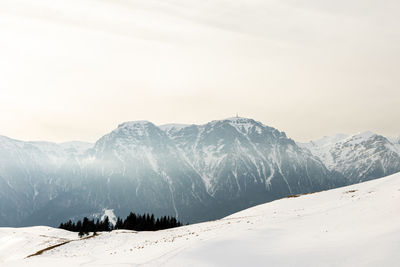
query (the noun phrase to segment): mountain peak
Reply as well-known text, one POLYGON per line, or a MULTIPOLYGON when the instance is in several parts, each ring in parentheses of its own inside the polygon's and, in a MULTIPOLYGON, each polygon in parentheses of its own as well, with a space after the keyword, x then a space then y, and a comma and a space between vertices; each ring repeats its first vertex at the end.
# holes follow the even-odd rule
POLYGON ((136 121, 130 121, 124 122, 118 125, 118 128, 122 128, 136 126, 142 126, 147 125, 151 124, 149 125, 155 125, 149 121, 145 120, 138 120, 136 121))
POLYGON ((147 136, 151 135, 152 132, 163 132, 159 128, 152 123, 152 122, 144 120, 139 120, 137 121, 129 121, 122 123, 117 126, 119 127, 115 129, 109 134, 108 134, 104 136, 113 137, 127 137, 131 138, 134 136, 147 136))
POLYGON ((253 122, 254 120, 250 118, 240 117, 236 116, 238 117, 232 117, 224 119, 224 121, 229 121, 237 123, 240 122, 238 123, 247 122, 253 122))
POLYGON ((254 120, 250 118, 238 117, 230 117, 232 118, 228 118, 220 120, 216 120, 212 121, 208 124, 206 125, 211 125, 224 124, 228 124, 235 128, 240 132, 244 133, 248 133, 250 128, 256 127, 258 132, 261 132, 261 127, 265 126, 261 123, 254 120))
POLYGON ((351 143, 354 144, 366 141, 367 140, 374 136, 378 135, 377 134, 372 132, 373 131, 364 131, 350 136, 344 140, 343 141, 347 143, 351 143))
POLYGON ((214 120, 209 123, 213 123, 212 124, 223 122, 227 122, 234 126, 244 126, 242 125, 252 126, 256 124, 261 124, 259 125, 265 126, 260 122, 256 121, 250 118, 240 117, 232 117, 228 118, 219 120, 214 120))
POLYGON ((354 137, 358 137, 367 139, 377 134, 371 131, 364 131, 359 133, 358 133, 353 136, 354 137))

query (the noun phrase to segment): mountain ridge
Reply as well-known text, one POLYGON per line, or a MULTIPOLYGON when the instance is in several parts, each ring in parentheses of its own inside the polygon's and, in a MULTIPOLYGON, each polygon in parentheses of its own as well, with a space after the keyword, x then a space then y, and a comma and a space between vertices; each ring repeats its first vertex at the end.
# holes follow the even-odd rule
POLYGON ((215 219, 246 208, 290 195, 319 191, 346 185, 355 181, 347 179, 340 170, 326 168, 326 163, 308 149, 287 137, 285 133, 249 118, 233 117, 203 124, 158 126, 148 121, 130 121, 119 124, 117 128, 106 134, 93 144, 76 142, 59 144, 48 142, 27 142, 10 139, 0 143, 0 204, 0 215, 3 225, 29 225, 40 224, 55 225, 59 222, 99 213, 105 209, 112 209, 121 217, 132 211, 139 213, 150 212, 159 215, 170 214, 184 221, 193 222, 215 219))
POLYGON ((297 143, 302 147, 309 150, 313 154, 321 159, 329 170, 334 170, 342 174, 347 177, 350 183, 356 183, 389 175, 400 171, 400 144, 392 141, 396 139, 389 138, 369 131, 365 131, 352 135, 346 135, 327 137, 307 143, 297 143))

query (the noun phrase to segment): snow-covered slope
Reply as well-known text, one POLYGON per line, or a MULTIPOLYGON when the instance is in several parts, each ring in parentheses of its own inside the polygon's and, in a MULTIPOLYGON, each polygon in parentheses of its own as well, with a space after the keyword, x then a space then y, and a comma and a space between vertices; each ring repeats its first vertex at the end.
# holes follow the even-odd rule
POLYGON ((336 134, 338 135, 330 136, 325 136, 321 138, 314 141, 312 141, 308 143, 297 143, 302 147, 304 147, 310 150, 314 155, 318 157, 323 161, 327 168, 332 169, 333 169, 334 161, 331 156, 330 157, 329 151, 335 144, 349 137, 349 135, 343 134, 336 134))
POLYGON ((219 220, 156 232, 138 232, 120 230, 109 233, 102 233, 98 236, 86 240, 74 241, 47 251, 41 255, 25 258, 33 252, 43 249, 43 242, 54 240, 54 234, 57 238, 74 239, 63 231, 49 233, 49 228, 0 228, 0 262, 3 267, 20 266, 183 266, 347 266, 397 266, 400 261, 400 226, 399 222, 400 210, 400 173, 380 179, 332 190, 286 198, 251 208, 219 220))
POLYGON ((191 126, 187 124, 182 124, 173 123, 169 124, 159 125, 158 127, 162 130, 168 134, 176 132, 186 127, 191 126))
POLYGON ((8 262, 14 262, 12 261, 23 259, 30 255, 34 254, 40 250, 72 240, 78 239, 75 233, 59 229, 41 226, 36 227, 18 228, 0 228, 0 265, 3 266, 8 262))
POLYGON ((400 136, 398 137, 388 137, 388 140, 394 144, 400 154, 400 136))
POLYGON ((321 159, 328 169, 339 172, 348 179, 349 183, 354 183, 368 180, 386 176, 400 171, 400 145, 395 138, 391 139, 369 131, 349 136, 343 135, 339 135, 331 137, 325 137, 316 141, 312 141, 308 143, 299 145, 310 150, 313 154, 321 159))

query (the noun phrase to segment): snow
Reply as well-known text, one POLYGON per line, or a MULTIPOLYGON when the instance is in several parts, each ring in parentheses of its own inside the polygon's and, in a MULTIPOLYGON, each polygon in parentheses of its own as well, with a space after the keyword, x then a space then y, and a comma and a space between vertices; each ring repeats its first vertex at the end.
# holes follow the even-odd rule
POLYGON ((354 135, 347 138, 346 138, 344 142, 347 142, 351 144, 358 144, 367 140, 372 137, 376 135, 376 134, 370 131, 365 131, 354 135))
POLYGON ((169 124, 159 125, 158 127, 162 130, 166 132, 168 132, 172 130, 178 131, 191 125, 189 124, 181 124, 175 123, 171 123, 169 124))
POLYGON ((65 150, 63 151, 74 153, 78 155, 82 155, 83 154, 88 150, 92 148, 94 144, 92 143, 83 142, 79 141, 69 141, 71 142, 66 142, 58 144, 65 150))
POLYGON ((326 146, 332 144, 334 144, 345 139, 345 138, 349 137, 349 135, 340 133, 332 136, 326 136, 311 142, 319 146, 326 146))
POLYGON ((248 118, 240 117, 231 117, 221 121, 227 121, 229 122, 231 126, 235 127, 239 132, 246 134, 250 132, 248 131, 254 127, 255 131, 260 134, 262 132, 260 127, 259 126, 259 125, 264 126, 261 122, 257 122, 252 119, 248 118))
POLYGON ((93 144, 91 143, 76 141, 67 142, 63 143, 56 143, 44 141, 24 141, 12 139, 4 136, 0 136, 0 147, 6 150, 12 151, 15 150, 20 149, 29 153, 31 158, 38 157, 39 162, 45 154, 53 163, 61 165, 63 163, 71 156, 79 156, 84 154, 88 150, 93 147, 93 144))
POLYGON ((396 137, 390 136, 392 137, 387 137, 387 139, 393 143, 400 144, 400 136, 396 137))
POLYGON ((387 138, 394 146, 394 147, 398 154, 400 154, 400 136, 398 137, 387 137, 387 138))
POLYGON ((69 232, 64 230, 41 226, 37 227, 15 228, 0 228, 0 266, 4 266, 7 263, 22 259, 29 255, 33 254, 42 249, 77 238, 76 233, 69 232))
POLYGON ((336 147, 340 147, 342 158, 349 154, 344 152, 343 144, 350 149, 349 145, 353 146, 364 142, 376 134, 370 131, 363 132, 352 135, 343 134, 339 134, 331 136, 325 136, 319 139, 312 141, 308 143, 298 143, 298 145, 309 150, 313 155, 321 159, 325 165, 329 170, 333 170, 337 167, 337 163, 344 160, 341 158, 334 158, 332 154, 336 147))
POLYGON ((137 121, 132 121, 126 122, 119 124, 117 129, 116 129, 111 133, 117 134, 122 133, 126 135, 147 136, 148 134, 148 127, 152 127, 152 126, 156 127, 151 122, 144 120, 141 120, 137 121))
POLYGON ((118 125, 118 128, 128 127, 141 125, 143 126, 149 124, 151 124, 151 122, 146 120, 139 120, 135 121, 130 121, 122 123, 118 125))
POLYGON ((394 142, 393 138, 388 138, 369 131, 359 133, 349 136, 343 135, 339 135, 331 137, 325 137, 321 139, 304 144, 299 144, 300 146, 309 150, 312 154, 320 159, 329 170, 334 170, 342 174, 353 183, 360 182, 369 177, 380 177, 391 174, 395 171, 399 169, 400 145, 394 142), (382 173, 379 176, 375 173, 382 173))
POLYGON ((110 223, 115 226, 117 221, 117 218, 115 214, 114 215, 114 210, 112 209, 103 209, 103 214, 101 218, 101 221, 104 221, 107 216, 108 218, 110 223))
POLYGON ((317 193, 282 199, 245 210, 219 220, 155 232, 138 232, 122 230, 104 233, 92 238, 71 242, 48 251, 39 256, 24 258, 45 247, 48 241, 50 246, 59 238, 59 242, 76 239, 76 233, 44 227, 20 228, 0 228, 0 262, 2 266, 108 266, 267 266, 396 266, 400 259, 399 251, 400 247, 400 173, 387 177, 355 185, 317 193))

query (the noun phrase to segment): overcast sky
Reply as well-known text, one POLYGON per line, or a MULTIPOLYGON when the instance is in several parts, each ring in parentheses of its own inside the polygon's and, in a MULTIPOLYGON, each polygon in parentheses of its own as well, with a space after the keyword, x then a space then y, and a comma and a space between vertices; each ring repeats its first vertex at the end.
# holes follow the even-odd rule
POLYGON ((171 123, 201 123, 233 116, 238 112, 240 116, 249 117, 284 131, 295 140, 304 141, 337 133, 353 133, 368 130, 391 136, 400 135, 400 1, 396 0, 325 0, 215 0, 209 1, 175 0, 0 0, 0 135, 26 140, 46 140, 59 142, 71 140, 94 141, 117 126, 120 122, 145 119, 157 124, 171 123))

